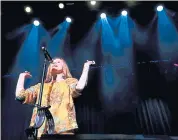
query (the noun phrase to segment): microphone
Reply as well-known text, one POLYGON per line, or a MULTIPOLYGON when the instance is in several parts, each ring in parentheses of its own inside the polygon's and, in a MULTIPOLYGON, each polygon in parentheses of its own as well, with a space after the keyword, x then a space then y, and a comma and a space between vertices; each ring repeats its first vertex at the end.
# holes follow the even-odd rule
POLYGON ((50 55, 45 47, 42 47, 42 50, 46 59, 51 63, 53 62, 53 61, 50 55))

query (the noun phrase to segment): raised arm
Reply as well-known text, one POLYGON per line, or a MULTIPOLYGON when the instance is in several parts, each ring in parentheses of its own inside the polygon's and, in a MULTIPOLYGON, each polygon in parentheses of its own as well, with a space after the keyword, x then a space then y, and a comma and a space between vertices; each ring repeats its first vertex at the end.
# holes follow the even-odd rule
POLYGON ((26 77, 29 76, 30 78, 30 74, 26 72, 25 73, 21 73, 19 76, 17 83, 16 90, 16 96, 17 98, 20 94, 23 89, 24 91, 24 85, 26 77))
POLYGON ((25 89, 24 88, 25 79, 31 77, 30 73, 28 72, 23 72, 25 73, 21 73, 19 76, 19 77, 16 88, 16 100, 20 101, 24 103, 30 104, 34 103, 35 99, 36 99, 38 90, 39 88, 39 84, 38 84, 34 86, 29 87, 31 88, 25 89))
POLYGON ((87 59, 87 61, 84 65, 82 74, 76 86, 76 90, 81 91, 84 89, 87 84, 88 78, 89 69, 92 64, 95 64, 95 61, 88 61, 87 59))

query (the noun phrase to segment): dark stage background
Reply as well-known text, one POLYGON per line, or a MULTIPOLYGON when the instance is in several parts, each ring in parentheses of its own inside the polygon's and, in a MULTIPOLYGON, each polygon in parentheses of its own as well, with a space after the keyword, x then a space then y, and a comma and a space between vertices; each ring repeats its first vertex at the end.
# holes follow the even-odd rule
MULTIPOLYGON (((91 35, 88 37, 88 41, 82 44, 81 41, 97 19, 99 14, 106 9, 107 13, 113 16, 117 16, 117 12, 125 8, 129 9, 129 15, 140 27, 140 37, 136 39, 133 33, 133 51, 135 72, 128 81, 129 84, 132 83, 130 87, 127 91, 124 100, 119 99, 119 97, 115 96, 112 104, 108 102, 109 109, 104 105, 101 96, 102 92, 101 87, 101 68, 91 70, 88 85, 82 93, 82 96, 75 100, 78 124, 79 124, 79 130, 75 133, 86 134, 106 134, 110 133, 117 134, 159 134, 178 135, 178 104, 177 100, 178 86, 178 71, 173 65, 177 60, 178 57, 175 57, 176 51, 173 52, 174 56, 169 62, 163 62, 143 63, 139 64, 136 62, 147 62, 160 59, 158 48, 158 43, 156 34, 157 24, 157 19, 149 26, 153 20, 155 15, 154 9, 158 2, 139 2, 135 7, 129 7, 125 2, 102 2, 97 10, 90 10, 85 2, 76 2, 62 10, 58 9, 58 2, 2 2, 2 10, 1 14, 2 20, 2 76, 7 74, 13 64, 23 39, 25 38, 22 35, 14 39, 8 39, 6 35, 25 24, 28 24, 34 17, 38 17, 43 23, 46 29, 49 31, 64 20, 65 16, 69 15, 75 20, 72 24, 69 31, 70 40, 70 48, 73 52, 79 47, 83 45, 90 47, 87 43, 89 44, 91 35), (31 15, 27 15, 23 10, 24 5, 30 5, 33 9, 34 13, 31 15), (144 32, 149 31, 148 38, 146 42, 142 44, 138 41, 142 39, 144 32)), ((25 105, 21 105, 19 102, 15 101, 15 89, 17 77, 13 78, 11 76, 7 77, 2 77, 2 140, 12 140, 16 139, 21 140, 25 140, 25 135, 24 130, 28 127, 32 111, 32 107, 25 105)), ((102 47, 99 38, 95 45, 97 48, 93 54, 98 66, 103 59, 101 52, 102 47)), ((177 2, 164 2, 166 8, 171 9, 171 11, 178 12, 176 8, 177 2)), ((177 13, 172 18, 175 26, 178 27, 177 13)), ((79 78, 82 68, 81 66, 78 73, 72 72, 73 76, 79 78)), ((123 71, 121 81, 125 80, 123 71)), ((72 55, 73 59, 75 56, 73 53, 72 55)), ((168 58, 172 58, 170 54, 168 58)))

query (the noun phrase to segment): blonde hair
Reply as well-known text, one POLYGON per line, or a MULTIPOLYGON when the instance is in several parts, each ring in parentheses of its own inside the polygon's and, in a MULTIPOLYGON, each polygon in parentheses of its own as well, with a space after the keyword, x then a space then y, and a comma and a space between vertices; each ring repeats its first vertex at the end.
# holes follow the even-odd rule
MULTIPOLYGON (((68 78, 72 78, 72 76, 70 72, 67 64, 65 60, 61 58, 55 58, 52 60, 58 59, 62 60, 63 64, 63 72, 65 79, 68 78)), ((52 78, 51 71, 51 63, 48 67, 48 68, 45 81, 47 83, 51 82, 52 78)))

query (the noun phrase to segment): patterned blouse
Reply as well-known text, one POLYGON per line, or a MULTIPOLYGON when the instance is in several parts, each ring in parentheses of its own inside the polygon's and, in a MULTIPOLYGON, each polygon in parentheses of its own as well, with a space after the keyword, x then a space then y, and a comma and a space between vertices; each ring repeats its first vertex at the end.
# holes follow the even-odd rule
MULTIPOLYGON (((50 105, 51 106, 50 111, 54 119, 55 127, 55 133, 59 133, 71 130, 78 128, 77 122, 76 120, 75 109, 73 101, 73 98, 77 97, 81 94, 76 91, 76 85, 78 81, 77 79, 73 78, 66 78, 68 79, 59 82, 51 83, 45 83, 44 86, 42 100, 42 106, 46 106, 50 105)), ((20 92, 18 97, 15 97, 20 100, 24 100, 23 103, 26 104, 33 104, 38 101, 38 94, 40 90, 40 83, 38 84, 20 92)), ((47 129, 47 124, 45 121, 42 126, 38 129, 38 137, 42 137, 40 136, 45 133, 47 129)), ((31 121, 30 126, 34 125, 37 112, 36 106, 33 110, 32 118, 31 121)))

